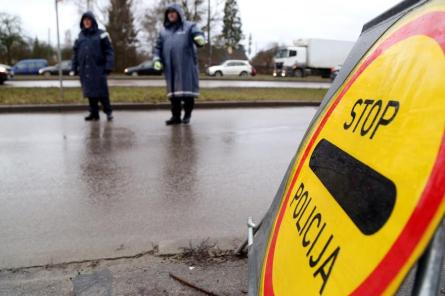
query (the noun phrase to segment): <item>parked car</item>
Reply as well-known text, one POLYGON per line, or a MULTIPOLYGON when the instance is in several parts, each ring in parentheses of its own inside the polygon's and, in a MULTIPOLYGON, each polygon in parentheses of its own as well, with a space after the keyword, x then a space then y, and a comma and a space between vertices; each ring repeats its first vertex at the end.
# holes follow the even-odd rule
POLYGON ((127 75, 135 76, 142 75, 162 75, 162 69, 161 71, 157 70, 154 69, 152 61, 146 61, 137 66, 131 67, 125 69, 124 72, 127 75))
POLYGON ((7 80, 12 78, 14 74, 12 71, 10 66, 6 65, 0 64, 0 84, 2 84, 7 80))
MULTIPOLYGON (((47 76, 54 75, 58 75, 59 73, 59 64, 56 64, 56 65, 42 68, 37 72, 41 75, 47 76)), ((71 61, 69 60, 64 60, 61 62, 62 74, 65 75, 69 75, 71 70, 71 61)))
POLYGON ((207 69, 207 75, 220 77, 233 75, 240 76, 250 76, 248 75, 254 76, 256 75, 256 71, 254 67, 250 65, 249 61, 243 60, 228 60, 220 65, 212 66, 207 69))
POLYGON ((17 63, 12 69, 15 75, 35 75, 39 74, 40 69, 48 66, 48 62, 46 60, 42 59, 25 59, 27 60, 22 60, 17 63))

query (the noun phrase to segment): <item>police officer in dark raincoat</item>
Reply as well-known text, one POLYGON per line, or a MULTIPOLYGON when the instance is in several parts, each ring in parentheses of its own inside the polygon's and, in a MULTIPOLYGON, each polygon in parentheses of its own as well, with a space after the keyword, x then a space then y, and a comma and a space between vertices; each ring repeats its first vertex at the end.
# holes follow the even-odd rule
POLYGON ((108 33, 98 28, 97 22, 92 12, 85 12, 82 17, 80 24, 81 30, 74 46, 74 53, 72 61, 72 70, 75 74, 79 74, 84 97, 88 97, 90 113, 85 119, 87 121, 95 121, 99 120, 99 102, 102 104, 103 110, 106 114, 109 121, 113 119, 107 82, 107 75, 111 73, 114 63, 114 51, 112 47, 108 33))
POLYGON ((172 116, 170 120, 166 121, 166 125, 173 125, 182 123, 187 124, 190 122, 195 100, 199 95, 199 74, 197 52, 197 47, 203 47, 206 42, 203 34, 196 24, 186 20, 182 7, 178 4, 172 4, 166 10, 164 17, 164 27, 157 40, 154 52, 154 67, 159 70, 163 68, 165 77, 167 84, 167 95, 171 102, 171 108, 172 116), (182 101, 184 104, 184 117, 181 121, 182 101))

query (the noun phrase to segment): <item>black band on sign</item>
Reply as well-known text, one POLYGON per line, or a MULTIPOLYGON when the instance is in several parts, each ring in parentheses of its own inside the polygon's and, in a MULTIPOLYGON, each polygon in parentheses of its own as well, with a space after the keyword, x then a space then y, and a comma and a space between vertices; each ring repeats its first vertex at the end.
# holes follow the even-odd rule
POLYGON ((310 168, 315 174, 333 197, 363 234, 367 235, 371 235, 377 232, 385 225, 389 218, 395 205, 396 197, 396 185, 390 180, 328 141, 323 139, 317 145, 310 159, 310 168))

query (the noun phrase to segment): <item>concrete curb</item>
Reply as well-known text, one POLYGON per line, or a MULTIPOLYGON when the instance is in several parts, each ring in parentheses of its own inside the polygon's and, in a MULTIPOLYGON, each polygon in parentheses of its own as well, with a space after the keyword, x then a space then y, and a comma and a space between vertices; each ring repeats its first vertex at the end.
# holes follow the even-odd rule
POLYGON ((208 237, 173 240, 165 240, 157 242, 146 241, 138 244, 137 246, 133 245, 126 245, 116 246, 111 244, 107 249, 96 249, 83 254, 79 256, 75 247, 67 252, 66 249, 63 254, 64 258, 60 260, 61 252, 48 252, 44 251, 32 258, 24 259, 19 263, 15 262, 0 261, 0 272, 5 271, 13 271, 45 267, 53 267, 99 261, 113 261, 123 259, 129 259, 138 258, 147 255, 151 255, 157 257, 165 257, 187 255, 193 255, 198 256, 203 254, 211 257, 215 257, 234 253, 244 240, 244 238, 236 236, 228 236, 224 237, 208 237))
MULTIPOLYGON (((196 109, 210 109, 233 108, 271 108, 294 107, 318 107, 321 102, 307 100, 309 101, 234 101, 196 102, 196 109)), ((6 105, 0 106, 0 113, 30 113, 53 112, 75 112, 87 110, 87 104, 64 104, 56 105, 50 104, 52 105, 6 105)), ((166 110, 170 109, 170 103, 157 103, 153 104, 149 103, 118 103, 113 105, 114 110, 119 111, 133 111, 156 110, 166 110)))

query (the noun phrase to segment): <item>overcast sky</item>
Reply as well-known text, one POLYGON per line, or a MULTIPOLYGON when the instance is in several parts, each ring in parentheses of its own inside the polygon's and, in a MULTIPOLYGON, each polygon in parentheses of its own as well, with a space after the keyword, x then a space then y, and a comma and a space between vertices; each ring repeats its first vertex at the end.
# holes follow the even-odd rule
MULTIPOLYGON (((289 43, 299 38, 324 38, 355 41, 360 33, 363 24, 401 1, 399 0, 375 0, 371 1, 349 0, 276 0, 270 1, 248 0, 238 0, 243 24, 243 31, 246 36, 252 33, 254 50, 263 48, 274 41, 283 44, 289 43)), ((51 43, 55 44, 56 36, 54 0, 0 0, 0 11, 20 16, 26 34, 31 37, 35 37, 47 41, 49 29, 51 43)), ((77 8, 70 2, 73 0, 64 0, 59 4, 62 43, 65 30, 72 30, 73 40, 78 33, 79 13, 77 8)), ((148 7, 154 0, 137 0, 139 9, 137 13, 141 15, 144 7, 148 7)))

